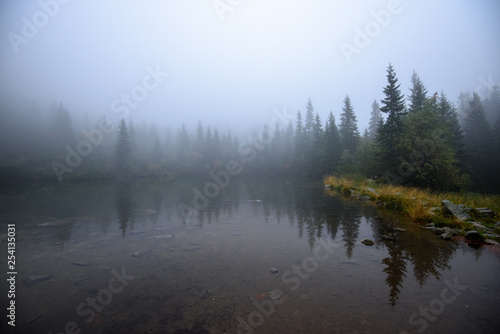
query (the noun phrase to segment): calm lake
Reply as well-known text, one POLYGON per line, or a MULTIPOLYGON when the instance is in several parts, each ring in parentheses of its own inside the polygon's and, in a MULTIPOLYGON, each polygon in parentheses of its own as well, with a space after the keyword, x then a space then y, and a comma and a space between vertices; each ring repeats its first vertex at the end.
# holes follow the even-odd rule
MULTIPOLYGON (((223 190, 204 184, 212 179, 196 180, 175 180, 159 183, 149 181, 114 184, 49 186, 2 195, 0 199, 2 267, 7 278, 7 224, 15 224, 16 230, 16 333, 463 333, 498 333, 500 326, 500 249, 491 246, 474 249, 465 244, 444 241, 402 217, 357 200, 326 194, 320 180, 274 179, 233 179, 223 190), (369 247, 360 242, 367 237, 376 243, 369 247)), ((15 332, 6 323, 8 282, 4 278, 0 284, 2 296, 2 333, 15 332)))

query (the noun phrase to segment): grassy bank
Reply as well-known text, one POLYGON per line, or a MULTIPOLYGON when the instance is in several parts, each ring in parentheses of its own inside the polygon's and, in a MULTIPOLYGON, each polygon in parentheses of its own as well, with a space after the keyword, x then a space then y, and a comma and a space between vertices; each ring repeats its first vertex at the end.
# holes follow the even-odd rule
POLYGON ((423 189, 392 185, 358 176, 343 177, 329 176, 324 178, 324 184, 332 190, 336 190, 346 195, 373 201, 380 206, 398 211, 408 216, 414 221, 423 225, 430 223, 434 223, 437 227, 450 227, 465 230, 474 229, 471 222, 478 222, 500 234, 500 228, 496 223, 500 220, 499 216, 500 208, 500 196, 496 195, 486 195, 474 193, 443 193, 435 192, 423 189), (471 208, 470 214, 473 218, 469 221, 461 221, 454 217, 447 214, 443 208, 441 202, 446 199, 458 205, 464 205, 471 208), (479 208, 488 208, 492 210, 496 213, 496 217, 489 217, 485 218, 480 216, 475 209, 479 208))

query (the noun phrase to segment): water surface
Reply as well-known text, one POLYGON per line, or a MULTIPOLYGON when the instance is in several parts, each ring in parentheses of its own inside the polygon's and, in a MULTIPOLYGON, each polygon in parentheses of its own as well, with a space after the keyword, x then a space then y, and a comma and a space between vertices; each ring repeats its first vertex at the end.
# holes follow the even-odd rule
MULTIPOLYGON (((306 180, 247 179, 233 180, 225 189, 205 188, 205 180, 178 180, 161 183, 145 182, 91 185, 65 185, 22 191, 3 195, 0 204, 2 249, 6 251, 7 223, 16 223, 17 241, 16 332, 35 333, 56 333, 81 329, 82 333, 451 333, 497 333, 499 328, 500 292, 499 248, 487 247, 473 249, 466 245, 444 241, 400 216, 378 209, 371 204, 324 193, 321 182, 306 180), (23 283, 29 276, 50 275, 54 277, 29 285, 23 283), (376 244, 370 247, 360 243, 365 238, 371 238, 376 244)), ((1 281, 2 294, 8 290, 6 280, 1 281)))

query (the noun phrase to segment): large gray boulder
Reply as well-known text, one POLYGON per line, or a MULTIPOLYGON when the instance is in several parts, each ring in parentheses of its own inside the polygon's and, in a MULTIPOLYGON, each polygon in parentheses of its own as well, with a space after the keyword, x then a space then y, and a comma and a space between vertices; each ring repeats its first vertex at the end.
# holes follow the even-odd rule
POLYGON ((454 216, 460 220, 465 221, 469 219, 471 219, 471 217, 468 211, 470 210, 466 207, 453 204, 450 200, 444 200, 441 202, 442 204, 445 212, 454 216))

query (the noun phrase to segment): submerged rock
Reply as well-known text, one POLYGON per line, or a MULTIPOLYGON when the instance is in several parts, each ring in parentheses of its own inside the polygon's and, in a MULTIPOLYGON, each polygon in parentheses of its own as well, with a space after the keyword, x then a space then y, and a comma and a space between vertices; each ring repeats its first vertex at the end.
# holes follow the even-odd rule
POLYGON ((268 294, 271 300, 275 300, 279 299, 283 297, 283 293, 282 291, 278 289, 271 290, 273 291, 268 292, 268 294))
POLYGON ((451 202, 451 201, 448 200, 444 200, 441 202, 445 211, 446 212, 454 216, 460 220, 464 221, 470 219, 471 217, 469 213, 470 209, 465 206, 461 205, 456 205, 451 202))
POLYGON ((272 274, 279 274, 279 270, 276 268, 271 268, 271 270, 270 270, 272 274))
POLYGON ((78 261, 73 261, 72 264, 78 266, 88 266, 89 264, 84 262, 78 261))
POLYGON ((395 241, 398 240, 394 237, 387 235, 381 235, 381 237, 383 240, 390 241, 395 241))
POLYGON ((152 250, 147 250, 145 251, 137 251, 132 254, 133 257, 137 257, 140 258, 150 255, 152 252, 152 250))
POLYGON ((166 234, 162 235, 156 235, 154 238, 154 239, 159 240, 161 239, 168 240, 172 239, 174 236, 171 234, 166 234))
POLYGON ((203 248, 203 246, 198 244, 195 244, 191 243, 191 245, 186 247, 181 250, 186 251, 193 251, 203 248))
POLYGON ((372 246, 374 245, 374 241, 373 241, 370 239, 364 239, 360 242, 363 244, 367 246, 372 246))
POLYGON ((41 275, 37 276, 30 276, 23 281, 23 283, 27 286, 31 286, 37 283, 50 279, 54 277, 54 275, 41 275))
POLYGON ((42 227, 60 227, 72 224, 77 220, 75 218, 71 218, 69 219, 63 219, 51 221, 44 223, 38 224, 35 226, 42 227))

